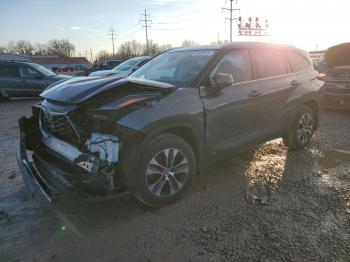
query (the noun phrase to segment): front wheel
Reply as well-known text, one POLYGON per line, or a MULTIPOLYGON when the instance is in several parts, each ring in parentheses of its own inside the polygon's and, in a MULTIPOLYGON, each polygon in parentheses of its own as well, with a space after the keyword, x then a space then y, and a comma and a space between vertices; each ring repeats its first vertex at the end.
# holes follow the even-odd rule
POLYGON ((143 203, 150 206, 160 206, 171 202, 178 198, 188 185, 192 176, 195 174, 196 164, 195 155, 190 145, 184 140, 176 135, 168 134, 161 134, 142 147, 140 153, 140 162, 136 172, 132 176, 131 181, 132 185, 131 185, 134 196, 143 203))
POLYGON ((314 132, 316 123, 316 114, 312 108, 308 106, 302 105, 297 111, 295 115, 290 129, 289 130, 287 135, 283 138, 284 144, 290 148, 295 150, 299 150, 305 147, 309 144, 314 132))

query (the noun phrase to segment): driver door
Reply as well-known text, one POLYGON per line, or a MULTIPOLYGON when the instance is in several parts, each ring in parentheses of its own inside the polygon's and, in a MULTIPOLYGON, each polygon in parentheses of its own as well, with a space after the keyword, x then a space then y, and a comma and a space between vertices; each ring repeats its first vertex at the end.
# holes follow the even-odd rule
POLYGON ((263 124, 261 120, 263 115, 264 109, 258 98, 259 94, 259 83, 253 80, 253 75, 250 56, 248 50, 239 50, 226 53, 218 63, 208 77, 212 80, 216 74, 231 74, 233 79, 233 84, 219 89, 210 84, 200 87, 200 93, 204 107, 206 119, 206 138, 208 155, 213 156, 243 145, 248 145, 254 142, 260 137, 263 124))

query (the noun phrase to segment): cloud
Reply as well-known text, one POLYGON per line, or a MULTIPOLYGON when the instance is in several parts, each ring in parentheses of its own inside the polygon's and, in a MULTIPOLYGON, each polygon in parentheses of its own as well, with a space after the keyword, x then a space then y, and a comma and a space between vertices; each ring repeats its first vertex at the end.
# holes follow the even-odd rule
POLYGON ((80 31, 84 31, 96 33, 100 33, 103 31, 98 29, 85 28, 78 26, 73 26, 69 28, 71 29, 70 30, 80 31))
POLYGON ((84 30, 84 29, 78 26, 73 26, 69 29, 74 30, 80 30, 80 31, 84 30))

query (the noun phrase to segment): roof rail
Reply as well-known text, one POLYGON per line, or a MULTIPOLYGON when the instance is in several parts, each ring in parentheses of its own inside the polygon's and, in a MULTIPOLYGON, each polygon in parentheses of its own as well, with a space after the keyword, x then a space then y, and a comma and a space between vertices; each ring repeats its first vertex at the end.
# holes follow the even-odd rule
POLYGON ((20 60, 4 60, 0 59, 0 62, 28 62, 30 61, 20 60))

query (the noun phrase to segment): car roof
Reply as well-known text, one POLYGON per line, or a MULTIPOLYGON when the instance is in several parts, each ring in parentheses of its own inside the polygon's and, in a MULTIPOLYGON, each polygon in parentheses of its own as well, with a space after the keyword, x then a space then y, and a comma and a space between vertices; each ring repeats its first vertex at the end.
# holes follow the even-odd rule
POLYGON ((15 64, 22 65, 20 64, 30 65, 34 65, 35 63, 28 62, 22 61, 16 61, 4 60, 0 60, 0 64, 15 64))
POLYGON ((285 45, 272 43, 262 42, 234 42, 230 43, 227 43, 219 45, 202 45, 190 47, 183 47, 173 48, 167 51, 168 52, 192 51, 199 51, 214 50, 212 51, 219 50, 228 50, 236 48, 266 48, 281 49, 285 49, 294 50, 302 53, 306 55, 307 52, 303 50, 290 45, 285 45))

